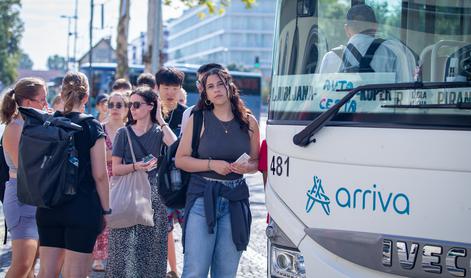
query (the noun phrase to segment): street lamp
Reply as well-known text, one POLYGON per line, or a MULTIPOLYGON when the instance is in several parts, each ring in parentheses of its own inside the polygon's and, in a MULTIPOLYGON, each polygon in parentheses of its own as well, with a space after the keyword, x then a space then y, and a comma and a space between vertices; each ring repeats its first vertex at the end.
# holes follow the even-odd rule
POLYGON ((69 52, 70 40, 70 36, 75 35, 75 33, 72 33, 70 29, 71 25, 71 21, 72 19, 76 19, 76 16, 73 16, 61 15, 60 18, 63 18, 68 20, 68 24, 67 41, 67 49, 66 54, 67 52, 66 65, 66 69, 68 72, 69 68, 70 56, 69 52))

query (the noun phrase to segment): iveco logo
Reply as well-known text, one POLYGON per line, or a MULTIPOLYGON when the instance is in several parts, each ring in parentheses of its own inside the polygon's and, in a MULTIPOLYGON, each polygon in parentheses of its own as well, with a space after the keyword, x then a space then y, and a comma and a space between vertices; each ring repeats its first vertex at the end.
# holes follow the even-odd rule
POLYGON ((467 268, 471 266, 470 260, 466 259, 468 249, 454 246, 446 247, 437 245, 425 244, 414 242, 408 242, 397 240, 383 239, 382 246, 382 265, 386 267, 393 267, 396 261, 393 258, 393 253, 397 254, 397 261, 403 270, 414 271, 422 271, 437 274, 442 274, 444 267, 450 275, 457 277, 465 277, 467 273, 467 268), (420 266, 417 265, 417 261, 421 258, 420 266))

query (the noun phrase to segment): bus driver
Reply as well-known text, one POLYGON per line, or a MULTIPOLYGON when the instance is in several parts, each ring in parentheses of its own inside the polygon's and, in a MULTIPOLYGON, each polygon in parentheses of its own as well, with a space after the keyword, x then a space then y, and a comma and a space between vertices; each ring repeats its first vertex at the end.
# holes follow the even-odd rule
POLYGON ((412 82, 416 66, 416 60, 413 54, 405 45, 398 41, 394 40, 386 40, 376 37, 377 27, 377 22, 375 14, 373 10, 369 5, 362 4, 352 6, 347 13, 346 20, 344 27, 346 35, 349 39, 346 47, 342 45, 333 49, 325 54, 322 60, 319 73, 350 72, 396 72, 396 82, 412 82))

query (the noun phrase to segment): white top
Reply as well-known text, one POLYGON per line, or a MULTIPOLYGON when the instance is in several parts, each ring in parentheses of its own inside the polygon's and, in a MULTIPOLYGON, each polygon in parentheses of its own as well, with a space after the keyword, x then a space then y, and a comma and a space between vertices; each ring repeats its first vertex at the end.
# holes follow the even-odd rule
MULTIPOLYGON (((395 40, 385 40, 378 48, 372 60, 370 65, 375 72, 396 72, 396 82, 410 82, 414 80, 414 75, 416 67, 416 63, 415 58, 411 51, 404 45, 400 42, 395 40)), ((319 71, 319 73, 332 73, 339 72, 342 65, 342 59, 333 51, 329 51, 323 57, 319 71)), ((371 36, 363 34, 356 34, 348 41, 347 45, 351 43, 359 51, 361 55, 365 55, 367 50, 375 38, 371 36)), ((353 66, 360 64, 348 50, 345 54, 348 62, 353 66)))
POLYGON ((181 124, 180 135, 178 136, 181 136, 183 132, 186 127, 186 125, 190 117, 191 113, 191 112, 195 106, 196 105, 194 105, 189 107, 183 112, 182 116, 182 120, 181 124))

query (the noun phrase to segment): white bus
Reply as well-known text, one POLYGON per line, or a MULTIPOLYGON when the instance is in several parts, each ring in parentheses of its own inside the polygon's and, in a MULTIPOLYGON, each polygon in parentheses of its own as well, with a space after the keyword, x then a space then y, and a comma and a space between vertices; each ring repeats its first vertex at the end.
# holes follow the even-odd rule
POLYGON ((274 62, 267 128, 268 160, 268 182, 265 201, 272 220, 267 228, 268 246, 268 277, 471 277, 471 0, 277 0, 274 62), (356 56, 348 45, 353 43, 362 37, 363 48, 356 44, 360 56, 365 56, 366 49, 376 37, 383 39, 369 61, 353 70, 356 56), (368 13, 362 17, 347 17, 352 6, 365 4, 373 10, 374 18, 368 13), (351 28, 356 22, 367 29, 353 32, 351 28))

